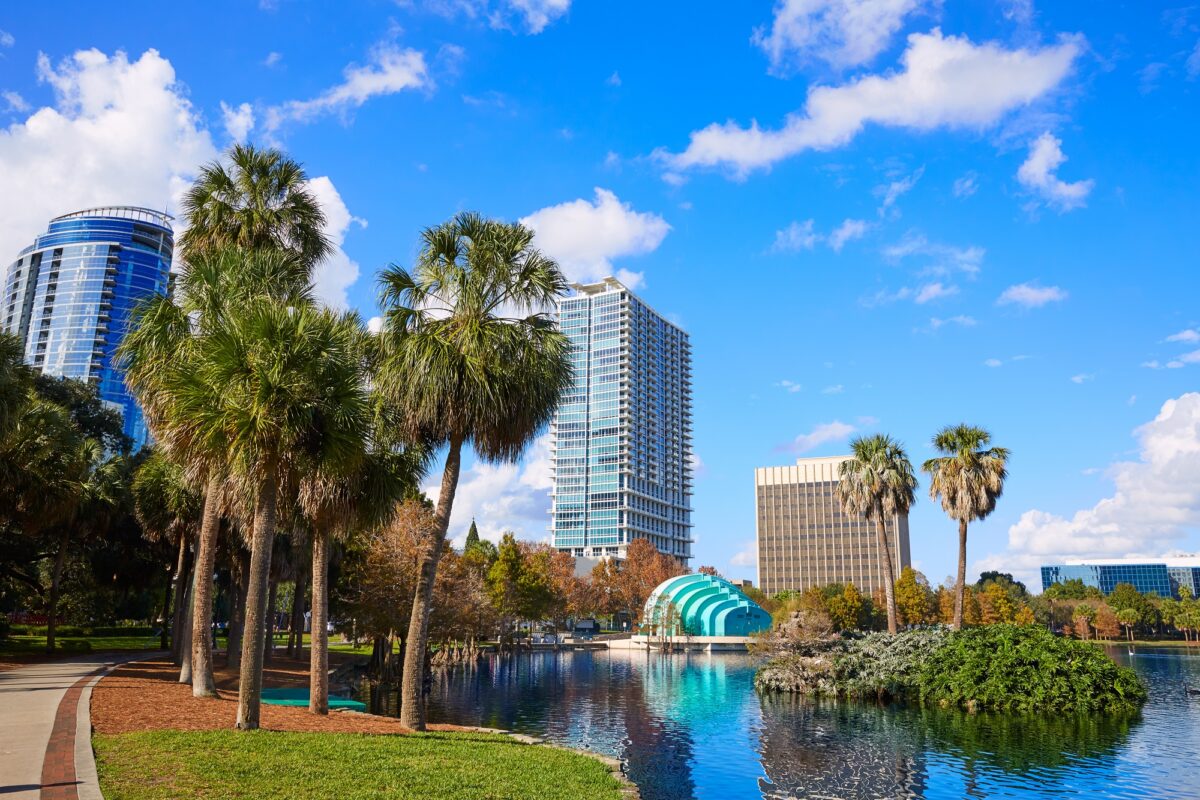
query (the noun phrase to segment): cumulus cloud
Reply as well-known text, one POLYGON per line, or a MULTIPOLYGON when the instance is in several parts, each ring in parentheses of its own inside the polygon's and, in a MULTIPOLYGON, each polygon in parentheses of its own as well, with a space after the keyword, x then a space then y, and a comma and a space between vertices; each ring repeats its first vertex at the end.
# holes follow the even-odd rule
POLYGON ((1007 553, 986 556, 976 569, 1000 568, 1031 573, 1041 565, 1075 558, 1164 557, 1200 529, 1200 448, 1200 393, 1188 393, 1165 402, 1154 419, 1134 431, 1139 447, 1138 460, 1112 464, 1105 473, 1114 483, 1114 493, 1069 517, 1037 509, 1027 511, 1009 528, 1007 553))
POLYGON ((742 567, 757 567, 757 541, 753 539, 743 542, 741 547, 729 561, 729 566, 742 567))
POLYGON ((1008 49, 994 42, 977 45, 965 37, 945 36, 936 28, 927 34, 911 34, 898 71, 862 76, 840 86, 816 86, 809 91, 804 108, 789 115, 781 129, 763 129, 754 121, 746 128, 734 122, 715 123, 691 134, 689 146, 680 154, 659 154, 671 169, 682 170, 703 167, 726 167, 738 178, 807 150, 826 150, 845 145, 869 124, 926 132, 941 129, 983 130, 993 125, 1010 112, 1026 106, 1048 94, 1064 80, 1084 46, 1080 37, 1063 37, 1055 46, 1008 49))
POLYGON ((770 28, 760 27, 754 31, 752 41, 762 49, 769 59, 772 74, 787 74, 808 63, 818 60, 837 68, 852 67, 868 63, 889 45, 893 37, 901 28, 905 17, 920 9, 935 4, 929 0, 777 0, 770 28))
MULTIPOLYGON (((538 437, 527 452, 521 464, 491 464, 477 462, 463 472, 455 497, 449 530, 454 545, 462 547, 471 521, 475 520, 482 537, 498 542, 504 532, 511 531, 521 539, 541 541, 547 537, 550 518, 552 479, 552 466, 550 458, 551 436, 546 433, 538 437)), ((436 503, 440 490, 440 470, 436 470, 423 491, 436 503)))
POLYGON ((54 106, 35 109, 28 117, 0 130, 0 185, 37 190, 0 192, 0 264, 7 264, 54 216, 88 207, 106 205, 139 205, 160 209, 172 206, 194 176, 199 165, 217 156, 210 136, 188 99, 186 89, 178 84, 172 64, 153 49, 132 60, 120 50, 111 56, 93 49, 79 51, 55 66, 45 54, 38 57, 37 78, 54 89, 54 106))
POLYGON ((1176 342, 1193 343, 1200 342, 1200 329, 1186 329, 1166 337, 1166 342, 1176 342))
POLYGON ((1059 302, 1065 300, 1069 293, 1057 286, 1043 286, 1033 283, 1027 282, 1011 286, 1004 290, 997 301, 997 305, 1016 305, 1026 308, 1038 308, 1053 302, 1059 302))
POLYGON ((308 122, 326 114, 344 114, 361 106, 372 98, 430 86, 431 82, 423 53, 410 48, 403 49, 391 44, 377 46, 371 53, 367 65, 350 65, 345 68, 342 82, 307 100, 294 100, 266 109, 264 126, 268 132, 276 130, 287 121, 308 122))
POLYGON ((535 245, 558 261, 568 279, 577 282, 587 282, 614 275, 632 289, 642 283, 644 274, 623 269, 615 270, 612 260, 619 257, 641 255, 655 251, 672 228, 660 215, 635 211, 630 204, 621 202, 612 191, 596 187, 594 202, 582 198, 541 209, 521 219, 521 223, 535 231, 535 245))
POLYGON ((244 142, 254 125, 254 113, 251 104, 245 102, 236 107, 231 106, 222 100, 220 104, 224 125, 227 133, 234 142, 244 142))
POLYGON ((938 276, 944 276, 961 273, 974 277, 980 270, 987 250, 978 246, 962 247, 931 241, 921 234, 910 231, 898 242, 883 249, 883 255, 889 260, 898 262, 910 259, 920 260, 919 274, 938 276))
POLYGON ((374 316, 369 318, 366 325, 368 331, 373 334, 379 334, 382 330, 384 321, 381 316, 374 316))
POLYGON ((793 441, 781 447, 780 449, 797 453, 804 453, 815 449, 825 444, 843 441, 857 431, 856 427, 838 420, 815 425, 810 432, 798 435, 793 441))
POLYGON ((1061 140, 1046 131, 1031 144, 1029 155, 1019 168, 1017 174, 1018 181, 1052 207, 1064 212, 1086 205, 1086 199, 1095 184, 1092 179, 1073 182, 1065 182, 1056 175, 1057 170, 1067 159, 1061 148, 1061 140))
POLYGON ((563 16, 569 11, 571 0, 508 0, 508 5, 521 16, 529 33, 534 34, 540 33, 554 21, 563 16))
POLYGON ((357 280, 360 272, 359 265, 348 256, 343 249, 345 237, 353 223, 365 228, 367 224, 366 220, 353 216, 345 204, 333 183, 327 176, 312 178, 308 183, 308 188, 318 200, 326 217, 325 233, 333 245, 333 252, 315 268, 313 277, 316 295, 325 303, 335 308, 342 309, 348 307, 347 289, 357 280))

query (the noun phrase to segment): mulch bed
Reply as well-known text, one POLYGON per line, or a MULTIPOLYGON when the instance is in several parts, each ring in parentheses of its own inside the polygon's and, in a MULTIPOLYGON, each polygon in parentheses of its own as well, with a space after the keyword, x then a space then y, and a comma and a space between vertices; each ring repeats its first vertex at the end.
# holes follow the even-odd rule
MULTIPOLYGON (((233 728, 236 721, 238 674, 223 667, 224 655, 217 654, 216 680, 219 698, 194 698, 190 685, 178 683, 179 668, 168 659, 131 662, 112 671, 94 687, 91 700, 91 714, 94 730, 102 735, 151 730, 203 731, 233 728)), ((268 730, 306 732, 344 732, 382 734, 402 734, 411 732, 394 718, 347 711, 333 711, 327 716, 310 714, 306 708, 262 704, 261 709, 261 727, 268 730)), ((263 687, 274 688, 309 685, 308 659, 290 659, 277 655, 264 670, 263 687)), ((471 730, 447 725, 430 725, 430 730, 471 730)), ((331 663, 336 663, 335 654, 331 654, 331 663)))

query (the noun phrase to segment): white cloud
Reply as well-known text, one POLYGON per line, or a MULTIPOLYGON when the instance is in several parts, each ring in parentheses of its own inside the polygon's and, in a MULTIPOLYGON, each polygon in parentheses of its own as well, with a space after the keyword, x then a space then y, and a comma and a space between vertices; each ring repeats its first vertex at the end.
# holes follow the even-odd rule
POLYGON ((973 327, 978 323, 973 317, 965 315, 958 315, 948 318, 930 318, 930 326, 932 330, 937 330, 944 326, 953 324, 962 327, 973 327))
POLYGON ((821 391, 822 394, 830 395, 835 394, 840 394, 844 392, 844 386, 840 384, 825 387, 821 391))
POLYGON ((869 224, 863 220, 847 218, 827 237, 830 248, 839 253, 847 242, 863 237, 869 228, 869 224))
POLYGON ((0 30, 0 47, 12 47, 15 43, 15 39, 12 34, 4 30, 0 30))
POLYGON ((857 430, 855 426, 836 420, 831 422, 818 424, 808 433, 799 435, 782 449, 799 453, 808 452, 825 444, 833 442, 843 441, 857 430))
POLYGON ((973 277, 980 271, 986 252, 984 248, 977 246, 960 247, 930 241, 923 235, 910 231, 899 242, 884 249, 883 253, 886 258, 893 261, 900 261, 915 257, 921 258, 924 263, 920 270, 920 274, 929 275, 948 275, 956 273, 963 273, 973 277))
MULTIPOLYGON (((520 464, 489 464, 477 461, 463 472, 455 497, 449 531, 455 546, 461 547, 472 519, 476 521, 481 536, 497 543, 504 532, 511 531, 522 539, 539 541, 546 538, 551 504, 552 472, 550 457, 551 436, 546 432, 533 442, 520 464)), ((434 469, 423 491, 436 503, 440 490, 441 470, 434 469)))
MULTIPOLYGON (((594 203, 582 198, 541 209, 519 220, 534 231, 536 246, 558 261, 568 279, 580 282, 592 281, 614 274, 612 259, 649 253, 656 250, 672 227, 660 216, 652 213, 635 211, 630 204, 621 202, 612 191, 596 187, 594 203)), ((616 269, 616 277, 633 289, 642 283, 643 273, 616 269)))
POLYGON ((995 358, 990 358, 983 361, 984 365, 993 368, 997 368, 1002 366, 1003 364, 1002 360, 995 358))
POLYGON ((809 219, 802 222, 792 222, 785 228, 777 231, 772 249, 773 252, 797 252, 803 250, 811 250, 820 237, 814 232, 814 220, 809 219))
POLYGON ((1059 166, 1067 160, 1061 149, 1061 141, 1046 131, 1031 144, 1029 155, 1019 168, 1017 174, 1018 181, 1025 187, 1038 195, 1051 206, 1065 212, 1086 205, 1086 199, 1095 184, 1093 180, 1083 180, 1070 183, 1063 181, 1055 174, 1059 166))
POLYGON ((0 93, 0 97, 6 102, 6 110, 12 112, 23 112, 28 111, 31 107, 27 101, 16 91, 7 90, 0 93))
POLYGON ((1193 50, 1185 63, 1185 67, 1189 78, 1194 79, 1200 76, 1200 40, 1198 40, 1193 50))
POLYGON ((373 50, 368 64, 363 66, 350 65, 345 68, 343 81, 309 100, 295 100, 267 109, 264 126, 267 131, 274 131, 287 121, 308 122, 322 115, 332 113, 345 113, 361 106, 373 97, 395 94, 405 90, 423 88, 431 85, 424 54, 413 49, 401 49, 393 45, 381 45, 373 50))
POLYGON ((26 188, 26 192, 0 191, 0 255, 5 262, 32 241, 53 216, 89 207, 107 205, 138 205, 160 209, 171 206, 193 178, 198 166, 217 156, 211 139, 187 97, 187 89, 178 84, 173 66, 155 50, 148 50, 133 62, 123 51, 109 55, 93 49, 79 51, 56 66, 43 54, 38 58, 38 78, 53 88, 55 106, 38 108, 25 119, 0 130, 0 186, 26 188))
POLYGON ((367 329, 370 333, 377 334, 382 331, 384 321, 381 316, 374 316, 369 318, 366 324, 367 329))
POLYGON ((898 199, 912 189, 922 176, 924 171, 923 166, 904 178, 876 187, 874 194, 882 199, 878 212, 882 216, 891 211, 898 217, 898 210, 893 210, 895 204, 898 199))
POLYGON ((939 282, 933 282, 920 287, 913 298, 915 303, 922 304, 947 297, 952 296, 957 294, 959 290, 956 286, 946 286, 939 282))
POLYGON ((281 62, 283 57, 281 53, 272 50, 263 61, 264 66, 271 67, 277 66, 281 62))
POLYGON ((786 379, 785 379, 775 384, 790 393, 797 393, 803 391, 803 385, 786 379))
POLYGON ((605 83, 610 86, 619 87, 622 85, 622 81, 619 72, 615 71, 606 79, 605 83))
POLYGON ((1188 393, 1165 402, 1153 420, 1134 431, 1139 444, 1139 460, 1112 464, 1106 471, 1116 487, 1114 493, 1069 518, 1041 510, 1028 510, 1010 527, 1007 552, 986 557, 976 567, 983 569, 1001 566, 1006 570, 1032 572, 1040 565, 1075 558, 1108 558, 1129 556, 1162 557, 1197 531, 1200 521, 1200 437, 1200 393, 1188 393))
POLYGON ((569 11, 571 0, 508 0, 508 5, 523 18, 528 32, 532 34, 537 34, 541 32, 551 23, 564 15, 569 11))
POLYGON ((841 86, 816 86, 809 91, 804 109, 789 115, 782 129, 764 130, 755 121, 745 128, 734 122, 716 123, 691 134, 689 147, 681 154, 659 154, 675 169, 724 166, 740 177, 807 150, 826 150, 848 144, 868 123, 923 132, 945 129, 983 130, 995 124, 1005 115, 1048 94, 1064 80, 1084 46, 1080 37, 1063 37, 1058 44, 1042 48, 1007 49, 996 43, 975 44, 965 37, 945 36, 937 28, 926 34, 911 34, 898 71, 858 77, 841 86))
POLYGON ((694 476, 698 478, 707 475, 708 469, 706 464, 697 453, 693 452, 689 455, 689 465, 694 476))
POLYGON ((1027 282, 1011 286, 1004 290, 997 301, 997 305, 1006 305, 1013 304, 1028 308, 1037 308, 1052 302, 1064 301, 1068 295, 1066 291, 1056 286, 1045 287, 1032 283, 1027 282))
POLYGON ((313 279, 317 296, 328 305, 340 309, 348 307, 347 289, 357 280, 360 272, 359 265, 348 256, 343 249, 345 237, 352 223, 356 223, 361 227, 366 227, 366 221, 351 214, 333 183, 328 177, 322 176, 309 180, 308 187, 318 200, 326 217, 325 233, 333 245, 333 252, 315 268, 313 279))
POLYGON ((814 60, 824 61, 837 68, 858 66, 870 62, 889 45, 893 37, 901 28, 905 17, 924 6, 934 5, 928 0, 778 0, 774 9, 774 18, 769 31, 764 26, 755 30, 752 39, 768 56, 773 74, 786 74, 814 60))
POLYGON ((1094 380, 1095 374, 1082 373, 1071 376, 1070 381, 1076 384, 1082 384, 1094 380))
POLYGON ((1186 329, 1174 334, 1168 336, 1165 341, 1170 342, 1174 342, 1193 343, 1200 342, 1200 329, 1186 329))
POLYGON ((728 565, 738 567, 757 567, 757 541, 753 539, 744 541, 742 547, 730 560, 728 565))
POLYGON ((956 179, 953 185, 953 193, 955 197, 963 198, 972 196, 978 189, 978 176, 976 172, 971 171, 956 179))
POLYGON ((236 142, 243 142, 254 127, 254 113, 251 104, 245 102, 236 107, 232 107, 221 100, 220 106, 226 131, 231 139, 236 142))

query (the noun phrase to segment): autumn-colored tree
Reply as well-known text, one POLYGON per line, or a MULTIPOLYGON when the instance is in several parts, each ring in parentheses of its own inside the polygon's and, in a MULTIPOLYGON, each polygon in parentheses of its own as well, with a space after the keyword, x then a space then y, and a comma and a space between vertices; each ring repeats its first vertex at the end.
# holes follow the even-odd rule
POLYGON ((1001 584, 992 582, 987 584, 977 596, 980 608, 980 615, 982 624, 991 624, 1010 623, 1014 621, 1017 610, 1017 606, 1013 601, 1009 594, 1001 584))
POLYGON ((1079 603, 1074 608, 1072 614, 1072 621, 1074 629, 1081 639, 1088 639, 1093 620, 1096 618, 1096 608, 1088 603, 1079 603))
POLYGON ((1105 603, 1097 605, 1095 618, 1092 624, 1098 638, 1107 639, 1112 639, 1120 636, 1120 623, 1112 607, 1105 603))
POLYGON ((855 630, 865 627, 869 622, 873 605, 869 603, 853 583, 846 583, 839 594, 835 594, 827 599, 828 614, 836 630, 855 630))
POLYGON ((895 585, 895 597, 901 624, 909 626, 929 624, 933 617, 933 593, 925 576, 911 567, 904 567, 895 585))
POLYGON ((1032 625, 1036 623, 1035 615, 1032 608, 1028 605, 1022 605, 1019 609, 1014 619, 1014 624, 1021 625, 1032 625))
MULTIPOLYGON (((947 578, 941 586, 935 591, 935 597, 938 619, 942 624, 951 625, 955 617, 955 578, 947 578)), ((968 585, 964 588, 962 609, 963 617, 963 624, 968 626, 982 624, 982 611, 979 600, 972 586, 968 585)))
POLYGON ((626 558, 618 565, 616 594, 619 599, 619 610, 628 611, 639 623, 645 601, 657 586, 668 579, 685 573, 686 569, 675 559, 659 552, 647 539, 636 539, 628 546, 626 558))
POLYGON ((704 565, 697 570, 698 574, 701 574, 716 577, 722 577, 716 568, 712 566, 704 565))

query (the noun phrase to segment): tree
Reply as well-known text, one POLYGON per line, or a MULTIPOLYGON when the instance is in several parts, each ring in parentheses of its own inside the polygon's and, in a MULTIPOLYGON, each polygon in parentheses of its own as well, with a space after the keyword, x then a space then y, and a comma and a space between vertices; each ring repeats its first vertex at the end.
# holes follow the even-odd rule
POLYGON ((481 540, 478 531, 475 520, 473 518, 467 535, 464 547, 464 553, 474 547, 478 546, 481 540))
MULTIPOLYGON (((4 436, 14 425, 18 414, 28 401, 28 396, 33 380, 33 372, 24 362, 24 348, 20 338, 6 333, 0 333, 0 437, 4 436)), ((0 470, 5 467, 0 463, 0 470)))
POLYGON ((1130 607, 1120 609, 1116 613, 1116 617, 1118 621, 1126 630, 1128 641, 1133 642, 1133 627, 1140 621, 1140 616, 1137 610, 1130 607))
POLYGON ((505 533, 498 549, 498 557, 488 573, 486 581, 487 590, 493 606, 501 618, 504 638, 508 640, 514 622, 523 619, 532 621, 542 618, 549 609, 554 598, 554 591, 549 566, 549 556, 548 552, 523 548, 511 533, 505 533))
POLYGON ((932 616, 933 594, 924 575, 910 567, 904 567, 895 585, 895 598, 900 621, 909 626, 929 624, 932 616))
POLYGON ((1089 636, 1089 632, 1091 624, 1096 618, 1096 608, 1088 603, 1079 603, 1074 608, 1072 612, 1072 621, 1075 625, 1076 631, 1080 634, 1080 638, 1086 640, 1089 636))
POLYGON ((840 591, 827 597, 825 605, 835 630, 843 631, 860 629, 867 626, 870 615, 869 602, 852 583, 847 583, 840 587, 840 591))
POLYGON ((717 577, 721 577, 720 573, 715 567, 711 566, 702 566, 697 570, 698 574, 702 574, 717 577))
POLYGON ((895 577, 891 551, 886 531, 886 521, 907 513, 915 501, 916 479, 910 462, 901 444, 889 436, 879 434, 855 439, 851 441, 852 457, 842 462, 839 468, 839 480, 835 493, 845 513, 852 517, 863 517, 875 523, 876 527, 884 583, 889 633, 897 633, 897 611, 894 590, 895 577))
POLYGON ((1098 588, 1084 584, 1082 579, 1074 578, 1051 584, 1043 593, 1044 597, 1054 600, 1068 600, 1101 599, 1103 595, 1098 588))
POLYGON ((952 626, 955 630, 962 628, 966 570, 968 523, 985 519, 994 509, 1002 493, 1007 475, 1008 449, 998 447, 988 448, 992 435, 984 429, 963 424, 944 428, 933 437, 933 447, 943 455, 926 461, 922 469, 930 475, 930 497, 935 500, 940 499, 944 511, 959 524, 959 554, 955 610, 952 626))
POLYGON ((636 621, 640 622, 645 603, 653 591, 666 580, 686 573, 686 569, 674 558, 660 552, 649 540, 638 538, 628 545, 625 559, 617 565, 617 595, 620 601, 620 608, 630 613, 636 621))
POLYGON ((422 247, 413 272, 394 265, 381 275, 381 303, 384 307, 383 356, 378 378, 380 388, 396 409, 401 429, 410 440, 448 447, 435 515, 437 531, 423 559, 415 594, 401 689, 401 723, 414 730, 425 730, 422 688, 431 600, 460 474, 463 447, 470 445, 485 462, 514 462, 552 416, 572 377, 568 341, 545 311, 567 290, 566 281, 556 264, 532 247, 533 233, 521 225, 488 220, 472 213, 464 213, 422 234, 422 247))

